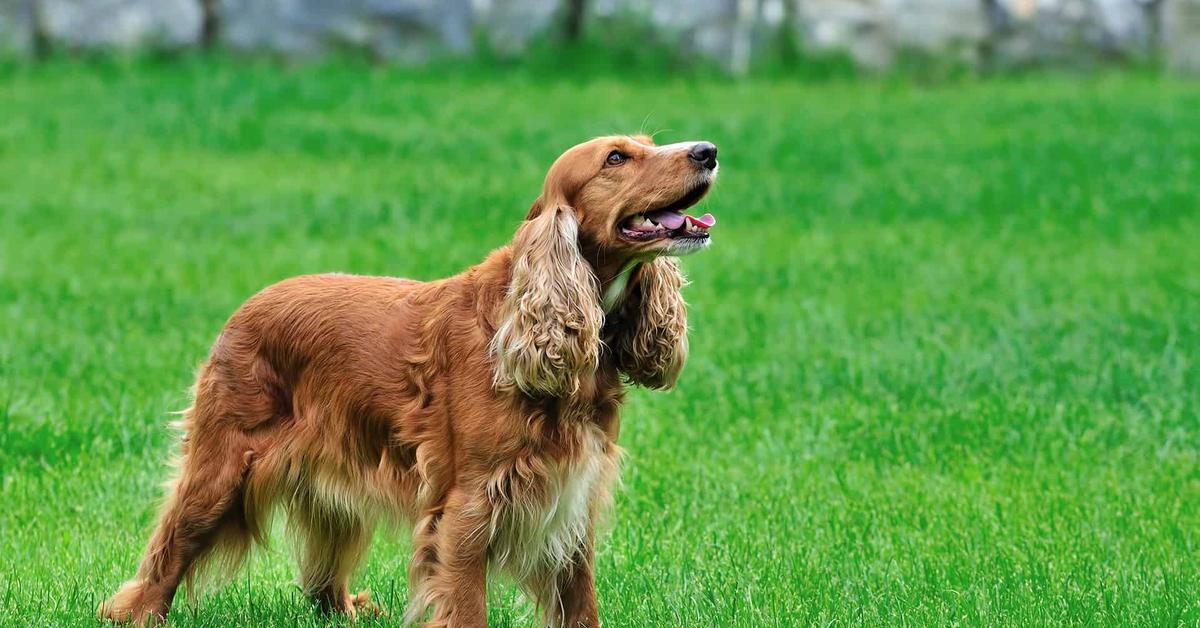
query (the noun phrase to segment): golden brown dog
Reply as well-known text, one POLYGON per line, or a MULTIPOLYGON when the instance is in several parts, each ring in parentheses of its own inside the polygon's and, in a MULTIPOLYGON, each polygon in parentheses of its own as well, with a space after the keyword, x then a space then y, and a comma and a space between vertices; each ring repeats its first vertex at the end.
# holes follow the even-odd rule
POLYGON ((548 625, 599 626, 592 570, 594 525, 608 504, 621 450, 616 446, 624 381, 664 390, 673 385, 687 357, 687 328, 681 276, 674 257, 705 248, 713 218, 682 213, 705 195, 717 175, 716 147, 705 141, 656 146, 647 137, 601 137, 574 147, 558 158, 513 242, 457 276, 433 282, 333 274, 293 278, 267 288, 244 304, 227 322, 199 373, 193 406, 184 414, 181 466, 135 577, 99 608, 102 618, 150 623, 164 618, 181 582, 215 559, 235 568, 254 540, 263 543, 273 505, 282 504, 298 539, 302 590, 329 611, 353 614, 370 605, 366 593, 350 594, 347 580, 365 552, 380 516, 414 523, 407 623, 464 626, 486 625, 485 582, 489 566, 510 574, 539 606, 548 625))

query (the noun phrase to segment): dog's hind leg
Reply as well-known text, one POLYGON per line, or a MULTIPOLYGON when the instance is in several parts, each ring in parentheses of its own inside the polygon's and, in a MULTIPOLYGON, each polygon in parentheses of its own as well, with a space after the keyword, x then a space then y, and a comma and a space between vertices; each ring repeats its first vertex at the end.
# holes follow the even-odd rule
POLYGON ((165 618, 181 581, 191 576, 197 564, 218 557, 216 550, 226 550, 223 556, 235 567, 255 534, 247 519, 244 504, 245 483, 256 462, 252 440, 239 430, 225 425, 214 413, 220 410, 220 398, 209 390, 202 375, 194 407, 187 413, 184 424, 192 433, 185 435, 179 477, 173 484, 134 579, 127 582, 108 600, 101 604, 98 613, 101 618, 140 623, 157 623, 165 618))
POLYGON ((315 499, 300 497, 289 504, 288 520, 299 536, 299 549, 300 583, 304 593, 326 613, 344 613, 353 618, 361 611, 380 612, 379 608, 370 602, 368 590, 352 595, 349 590, 349 579, 368 549, 374 530, 374 523, 359 513, 345 512, 328 506, 315 499))

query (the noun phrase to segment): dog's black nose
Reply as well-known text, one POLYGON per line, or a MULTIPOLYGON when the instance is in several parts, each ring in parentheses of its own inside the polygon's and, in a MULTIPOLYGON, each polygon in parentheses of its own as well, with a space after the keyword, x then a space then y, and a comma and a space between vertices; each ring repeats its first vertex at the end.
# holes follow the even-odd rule
POLYGON ((711 170, 716 168, 717 164, 716 155, 717 157, 717 147, 713 144, 709 142, 697 142, 689 151, 689 157, 698 164, 707 169, 711 170))

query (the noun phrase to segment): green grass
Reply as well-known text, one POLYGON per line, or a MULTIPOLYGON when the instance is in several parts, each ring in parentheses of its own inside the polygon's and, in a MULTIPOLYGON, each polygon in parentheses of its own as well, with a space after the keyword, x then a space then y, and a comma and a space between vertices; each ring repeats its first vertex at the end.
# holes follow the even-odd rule
MULTIPOLYGON (((884 82, 805 84, 771 80, 539 79, 519 72, 496 77, 332 64, 286 69, 266 63, 183 59, 170 63, 55 62, 36 68, 5 66, 0 79, 0 625, 89 625, 95 605, 132 573, 148 533, 172 444, 168 413, 187 405, 186 387, 225 318, 255 290, 287 276, 330 270, 434 278, 457 272, 509 239, 557 153, 590 135, 660 129, 660 141, 707 138, 721 146, 722 178, 705 207, 720 219, 710 251, 687 259, 693 352, 679 388, 670 394, 634 392, 624 412, 622 444, 630 452, 610 534, 598 550, 598 587, 606 626, 1070 624, 1156 625, 1200 622, 1200 84, 1132 76, 1011 78, 922 89, 884 82)), ((222 591, 171 611, 177 625, 218 626, 324 622, 296 591, 286 544, 277 541, 222 591)), ((401 533, 384 533, 355 581, 397 613, 404 603, 407 542, 401 533)), ((509 587, 497 586, 490 609, 494 625, 527 625, 526 608, 509 587)))

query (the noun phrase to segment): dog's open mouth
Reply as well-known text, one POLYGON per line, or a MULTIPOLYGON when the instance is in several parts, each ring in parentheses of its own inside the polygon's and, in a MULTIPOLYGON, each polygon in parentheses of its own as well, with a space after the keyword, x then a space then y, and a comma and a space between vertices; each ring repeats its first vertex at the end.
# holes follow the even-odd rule
POLYGON ((708 238, 708 230, 716 224, 716 219, 709 212, 697 217, 686 214, 684 210, 692 206, 704 196, 710 186, 706 184, 697 187, 679 199, 663 207, 629 216, 620 222, 618 227, 622 237, 636 241, 647 241, 661 239, 694 238, 703 239, 708 238))

